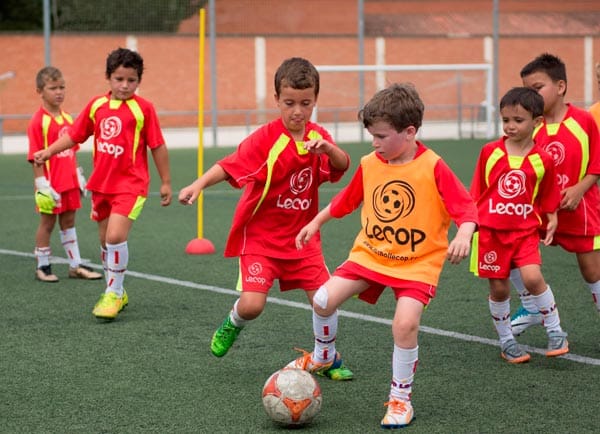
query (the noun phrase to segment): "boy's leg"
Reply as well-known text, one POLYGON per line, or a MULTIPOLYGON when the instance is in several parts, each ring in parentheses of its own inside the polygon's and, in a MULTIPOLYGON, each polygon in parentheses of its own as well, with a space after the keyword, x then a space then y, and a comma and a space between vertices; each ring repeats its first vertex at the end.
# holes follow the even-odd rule
POLYGON ((123 283, 128 263, 129 254, 127 241, 117 244, 106 243, 107 257, 107 287, 94 307, 93 312, 94 316, 105 319, 114 319, 120 311, 121 311, 128 305, 128 297, 126 292, 123 287, 123 283))
POLYGON ((77 278, 89 280, 97 280, 102 278, 102 274, 94 271, 89 267, 82 265, 76 230, 75 226, 72 226, 60 231, 60 239, 68 259, 69 263, 69 278, 77 278))
POLYGON ((223 357, 231 347, 244 326, 250 321, 243 318, 239 315, 238 306, 240 299, 237 299, 232 309, 219 328, 214 333, 211 340, 211 353, 217 357, 223 357))
POLYGON ((51 266, 49 260, 51 254, 50 241, 51 234, 56 221, 56 215, 40 213, 40 220, 36 234, 36 246, 34 252, 37 261, 36 272, 36 279, 43 282, 52 283, 59 281, 58 277, 52 273, 51 266))
POLYGON ((392 362, 392 378, 389 399, 385 404, 387 411, 381 422, 382 428, 400 428, 410 424, 414 417, 414 411, 411 403, 412 391, 412 386, 418 363, 418 331, 421 317, 424 307, 422 302, 410 297, 398 297, 392 328, 394 339, 394 348, 392 362))
POLYGON ((543 324, 546 329, 549 341, 546 356, 553 357, 567 353, 569 351, 567 338, 567 333, 564 332, 561 327, 558 309, 556 305, 553 293, 549 285, 546 290, 540 294, 531 296, 543 318, 543 324))
POLYGON ((589 252, 576 254, 581 274, 586 283, 590 289, 597 311, 600 313, 600 250, 594 250, 589 252))
POLYGON ((501 348, 501 357, 510 363, 516 364, 526 362, 530 360, 530 356, 517 342, 512 331, 510 316, 510 282, 506 279, 489 279, 490 289, 490 296, 488 302, 491 316, 495 327, 498 334, 501 348))
POLYGON ((313 300, 313 330, 315 338, 315 345, 312 353, 304 351, 302 356, 291 362, 286 366, 306 370, 312 373, 327 375, 326 373, 329 369, 343 366, 340 354, 336 351, 335 346, 338 319, 337 308, 346 300, 364 290, 367 286, 366 282, 359 280, 352 280, 334 276, 315 293, 313 300))

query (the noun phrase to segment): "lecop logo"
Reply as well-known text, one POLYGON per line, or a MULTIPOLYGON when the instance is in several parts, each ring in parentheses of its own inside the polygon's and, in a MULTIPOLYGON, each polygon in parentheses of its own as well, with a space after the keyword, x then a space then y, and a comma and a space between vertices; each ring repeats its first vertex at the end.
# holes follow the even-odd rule
POLYGON ((565 152, 564 145, 560 142, 554 141, 543 147, 552 157, 554 161, 555 167, 563 163, 565 156, 565 152))
POLYGON ((103 140, 108 140, 119 135, 121 131, 122 126, 121 121, 118 117, 114 116, 110 116, 102 120, 100 124, 100 135, 103 140))
POLYGON ((512 170, 507 173, 501 176, 498 182, 498 192, 500 196, 506 199, 511 199, 521 194, 525 193, 525 183, 526 177, 523 171, 519 170, 512 170))
POLYGON ((290 189, 293 193, 297 195, 307 190, 311 186, 312 182, 312 168, 309 167, 304 169, 299 172, 294 173, 290 178, 290 189))
POLYGON ((415 193, 413 188, 406 182, 398 180, 394 180, 382 186, 378 186, 373 193, 373 208, 376 216, 381 222, 388 223, 410 214, 414 208, 415 204, 415 193))

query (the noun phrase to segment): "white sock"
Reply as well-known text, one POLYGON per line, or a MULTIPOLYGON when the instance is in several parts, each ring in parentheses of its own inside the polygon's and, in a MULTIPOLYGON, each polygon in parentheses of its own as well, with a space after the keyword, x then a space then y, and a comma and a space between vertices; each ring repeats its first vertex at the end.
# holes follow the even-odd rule
POLYGON ((504 343, 514 338, 510 322, 510 299, 500 302, 496 302, 489 299, 489 307, 493 322, 499 336, 500 343, 504 343))
POLYGON ((117 244, 106 244, 107 252, 107 278, 108 280, 105 292, 114 292, 117 296, 122 297, 123 293, 123 283, 128 263, 128 248, 127 241, 117 244))
POLYGON ((315 340, 315 345, 313 353, 313 360, 319 363, 331 362, 335 357, 336 352, 335 343, 337 333, 338 317, 337 309, 330 317, 323 317, 316 314, 313 309, 313 329, 315 340))
POLYGON ((37 268, 44 266, 50 265, 49 259, 51 254, 51 249, 48 245, 48 247, 35 247, 34 253, 36 257, 37 261, 37 268))
POLYGON ((232 323, 237 327, 244 327, 249 320, 242 318, 239 314, 237 310, 238 302, 239 304, 239 298, 234 304, 229 316, 232 323))
POLYGON ((539 313, 535 304, 531 299, 532 295, 528 292, 523 283, 519 269, 511 269, 510 276, 510 280, 513 285, 517 291, 519 295, 522 306, 530 313, 539 313))
POLYGON ((598 281, 594 283, 587 283, 591 291, 592 296, 598 312, 600 313, 600 281, 598 281))
POLYGON ((77 228, 73 227, 59 232, 61 242, 67 256, 69 263, 70 268, 76 268, 81 264, 81 260, 76 231, 77 228))
POLYGON ((103 268, 105 280, 108 285, 108 275, 107 256, 108 254, 106 248, 102 247, 101 248, 101 261, 103 268))
POLYGON ((532 295, 531 298, 535 303, 538 311, 542 314, 544 327, 545 327, 547 332, 556 331, 562 331, 558 310, 556 306, 554 296, 550 286, 547 286, 547 290, 541 294, 536 296, 532 295))
POLYGON ((392 364, 392 380, 389 398, 392 399, 410 401, 412 392, 412 385, 418 362, 418 346, 411 349, 404 349, 394 345, 392 364))

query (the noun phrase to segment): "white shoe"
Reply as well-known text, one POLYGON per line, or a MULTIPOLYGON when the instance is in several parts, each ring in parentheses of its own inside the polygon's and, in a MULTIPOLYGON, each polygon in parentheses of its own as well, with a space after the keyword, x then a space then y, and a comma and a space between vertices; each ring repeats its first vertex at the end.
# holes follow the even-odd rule
POLYGON ((514 336, 518 336, 522 334, 525 330, 532 326, 537 325, 543 325, 543 316, 539 313, 531 313, 521 306, 520 306, 516 313, 511 316, 511 323, 512 331, 514 336))
POLYGON ((391 429, 404 427, 410 424, 414 417, 414 411, 410 401, 392 399, 384 404, 387 408, 386 414, 381 422, 381 427, 391 429))

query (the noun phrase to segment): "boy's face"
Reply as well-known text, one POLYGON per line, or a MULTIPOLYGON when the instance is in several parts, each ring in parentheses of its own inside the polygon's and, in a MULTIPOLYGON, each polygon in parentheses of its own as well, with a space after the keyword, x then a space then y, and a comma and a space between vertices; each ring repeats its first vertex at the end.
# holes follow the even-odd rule
POLYGON ((533 118, 531 113, 526 110, 519 104, 512 106, 504 106, 500 111, 504 133, 511 139, 517 142, 527 141, 528 142, 532 140, 533 132, 536 126, 542 121, 542 117, 533 118))
POLYGON ((62 78, 55 80, 47 80, 42 90, 37 89, 38 94, 40 94, 43 103, 45 107, 51 110, 58 110, 64 101, 66 88, 64 79, 62 78))
POLYGON ((414 156, 416 130, 412 125, 399 132, 389 123, 385 121, 378 121, 366 128, 373 137, 372 145, 377 153, 384 159, 392 163, 404 163, 410 161, 414 156))
POLYGON ((557 104, 562 102, 566 88, 566 84, 563 80, 553 81, 547 73, 543 72, 535 72, 522 78, 523 86, 528 87, 538 92, 543 97, 544 103, 544 112, 546 113, 552 110, 557 104))
POLYGON ((288 86, 283 86, 279 96, 275 95, 275 100, 280 110, 281 117, 286 128, 293 134, 304 134, 305 125, 310 120, 312 113, 317 101, 313 87, 305 89, 295 89, 288 86))
POLYGON ((133 68, 126 68, 120 65, 110 76, 108 80, 111 92, 111 99, 120 100, 126 100, 132 98, 140 83, 137 71, 133 68))

